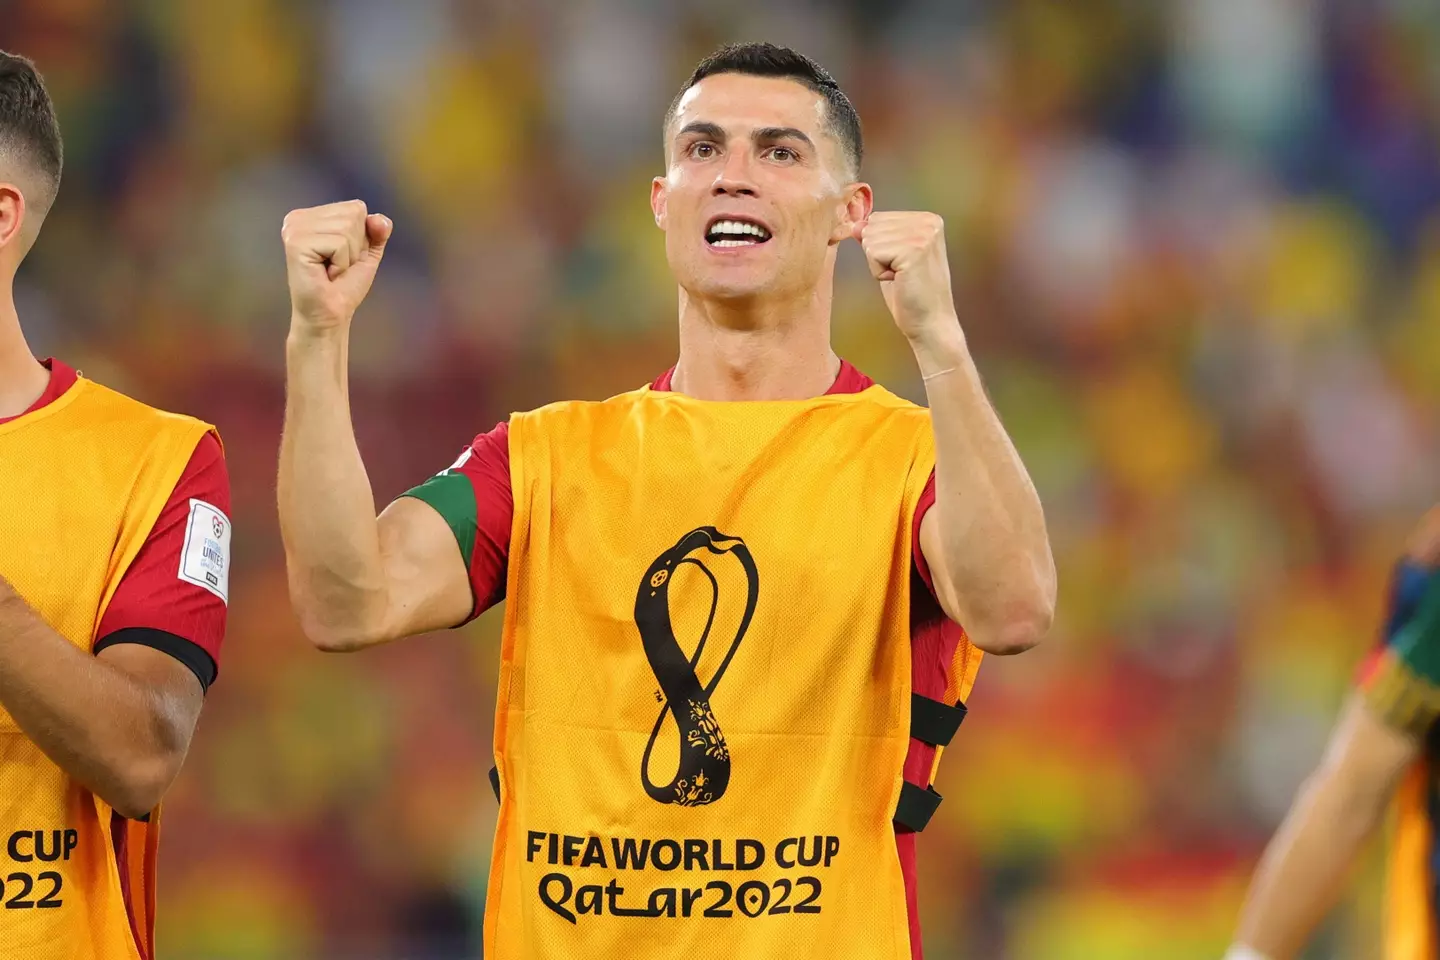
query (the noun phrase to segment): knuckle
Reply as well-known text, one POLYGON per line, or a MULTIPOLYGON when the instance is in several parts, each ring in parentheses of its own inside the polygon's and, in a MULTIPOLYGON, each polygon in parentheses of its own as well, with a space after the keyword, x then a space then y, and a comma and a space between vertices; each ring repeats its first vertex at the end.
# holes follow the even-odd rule
POLYGON ((307 210, 296 210, 289 213, 282 223, 282 232, 292 237, 305 234, 312 223, 312 218, 307 210))

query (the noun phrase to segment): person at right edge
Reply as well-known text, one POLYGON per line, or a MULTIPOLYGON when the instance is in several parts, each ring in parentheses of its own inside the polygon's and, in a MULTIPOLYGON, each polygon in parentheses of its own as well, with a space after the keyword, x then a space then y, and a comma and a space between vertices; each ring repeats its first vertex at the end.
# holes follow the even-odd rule
POLYGON ((1358 688, 1343 711, 1317 770, 1308 778, 1260 861, 1244 906, 1235 941, 1226 960, 1289 960, 1301 951, 1338 898, 1358 852, 1393 807, 1395 818, 1389 853, 1383 956, 1389 960, 1437 960, 1436 908, 1440 891, 1436 879, 1440 853, 1435 834, 1435 815, 1440 806, 1436 761, 1440 754, 1440 590, 1440 509, 1437 505, 1419 523, 1393 573, 1389 613, 1379 645, 1361 668, 1358 688))
POLYGON ((958 726, 982 651, 1017 654, 1040 641, 1052 621, 1056 578, 1039 498, 982 386, 954 305, 941 220, 930 213, 873 212, 871 187, 858 180, 862 136, 853 106, 826 71, 804 56, 765 43, 723 48, 698 66, 663 120, 666 172, 651 184, 651 205, 679 291, 679 359, 651 384, 602 402, 563 402, 521 414, 474 440, 454 465, 390 505, 378 518, 349 417, 346 360, 352 317, 371 284, 394 226, 356 201, 291 212, 282 228, 293 307, 278 499, 293 601, 306 634, 320 649, 344 652, 463 622, 504 597, 507 601, 495 733, 499 811, 484 927, 484 955, 492 960, 827 957, 894 960, 921 956, 914 897, 914 836, 940 799, 930 786, 938 753, 958 726), (836 356, 829 343, 835 254, 850 239, 858 240, 896 325, 915 351, 930 409, 897 398, 836 356))

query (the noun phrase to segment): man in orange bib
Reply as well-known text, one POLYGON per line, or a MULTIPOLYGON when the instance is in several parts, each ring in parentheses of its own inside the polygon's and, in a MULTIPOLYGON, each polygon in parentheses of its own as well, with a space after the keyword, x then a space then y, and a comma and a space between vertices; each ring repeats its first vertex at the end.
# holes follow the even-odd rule
POLYGON ((501 803, 483 932, 487 958, 781 958, 835 956, 864 960, 920 957, 913 884, 914 836, 940 799, 930 786, 939 750, 954 733, 982 651, 1015 653, 1035 645, 1050 625, 1056 581, 1041 508, 1031 482, 985 395, 953 305, 941 220, 927 213, 873 213, 871 188, 858 180, 862 138, 854 107, 823 68, 787 49, 758 44, 725 48, 699 65, 664 119, 666 172, 652 183, 651 204, 679 290, 679 361, 651 384, 601 403, 560 403, 519 415, 476 439, 454 464, 376 516, 348 414, 345 361, 351 319, 373 279, 393 224, 358 201, 292 212, 283 229, 293 306, 279 500, 293 599, 306 633, 322 650, 352 650, 462 621, 507 598, 496 724, 494 785, 501 803), (835 356, 828 342, 835 255, 849 238, 858 239, 897 325, 913 347, 929 395, 929 411, 896 397, 835 356))
POLYGON ((0 52, 0 460, 0 856, 0 957, 30 960, 152 960, 156 849, 160 799, 180 769, 216 667, 226 614, 230 538, 228 479, 219 440, 209 425, 150 408, 87 380, 59 361, 36 361, 22 335, 12 293, 14 277, 58 191, 62 153, 58 124, 42 81, 30 61, 0 52))

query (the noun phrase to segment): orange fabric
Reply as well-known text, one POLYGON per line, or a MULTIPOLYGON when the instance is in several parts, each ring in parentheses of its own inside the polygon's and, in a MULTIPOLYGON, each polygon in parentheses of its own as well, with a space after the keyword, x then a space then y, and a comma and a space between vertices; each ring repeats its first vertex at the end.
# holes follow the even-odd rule
MULTIPOLYGON (((82 378, 50 405, 0 424, 0 503, 6 511, 0 527, 0 572, 54 630, 81 649, 91 650, 102 614, 153 525, 200 438, 213 428, 193 419, 162 413, 82 378)), ((147 825, 116 818, 108 805, 66 775, 35 746, 6 712, 0 709, 0 876, 6 908, 0 927, 0 956, 44 960, 152 960, 154 857, 159 813, 147 825), (114 836, 117 823, 126 836, 114 836)))
POLYGON ((601 403, 564 403, 511 419, 511 474, 515 505, 495 742, 502 794, 485 921, 485 955, 499 960, 650 960, 841 956, 854 960, 909 960, 910 946, 902 872, 891 823, 909 739, 911 521, 934 460, 928 412, 873 386, 861 393, 782 402, 716 403, 645 389, 601 403))
POLYGON ((116 818, 127 832, 124 857, 119 866, 125 871, 126 880, 123 886, 126 908, 141 956, 149 960, 154 958, 154 925, 156 914, 156 873, 161 811, 157 808, 146 823, 116 818))
POLYGON ((1433 897, 1434 883, 1430 862, 1435 840, 1427 803, 1432 771, 1428 762, 1421 760, 1410 770, 1397 793, 1395 827, 1390 852, 1385 930, 1385 957, 1389 960, 1437 960, 1437 943, 1433 897))
MULTIPOLYGON (((967 635, 962 635, 962 639, 957 645, 948 674, 947 686, 943 702, 948 704, 965 703, 968 699, 973 688, 983 656, 983 651, 971 644, 967 635)), ((934 784, 944 750, 944 746, 936 746, 934 759, 931 766, 930 783, 934 784)))

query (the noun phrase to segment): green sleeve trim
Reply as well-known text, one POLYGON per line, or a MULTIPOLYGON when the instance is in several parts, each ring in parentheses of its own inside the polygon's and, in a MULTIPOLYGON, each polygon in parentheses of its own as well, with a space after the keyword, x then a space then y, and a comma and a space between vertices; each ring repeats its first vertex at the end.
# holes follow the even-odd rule
POLYGON ((471 569, 478 528, 476 495, 470 479, 462 474, 446 470, 403 494, 426 503, 438 512, 448 525, 458 544, 467 570, 467 579, 471 569))
POLYGON ((1440 684, 1440 576, 1432 576, 1431 581, 1413 617, 1396 632, 1389 645, 1403 661, 1411 672, 1433 684, 1440 684))

